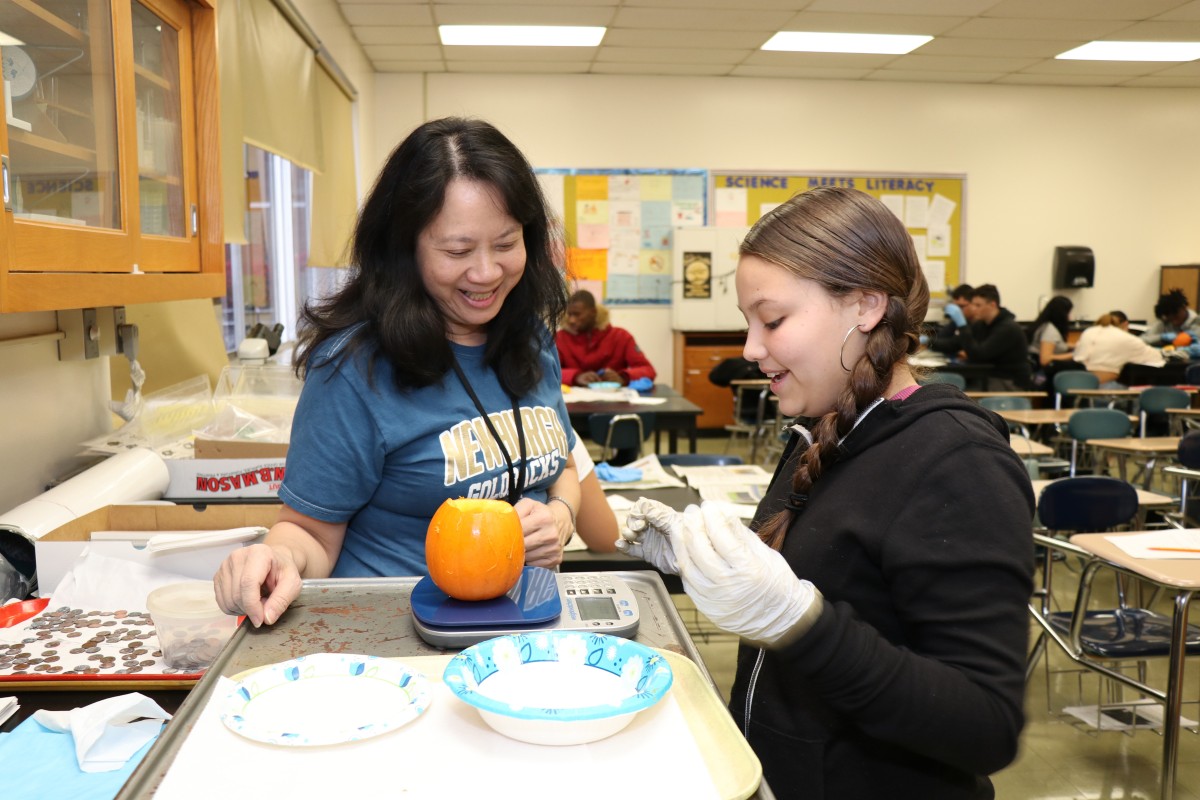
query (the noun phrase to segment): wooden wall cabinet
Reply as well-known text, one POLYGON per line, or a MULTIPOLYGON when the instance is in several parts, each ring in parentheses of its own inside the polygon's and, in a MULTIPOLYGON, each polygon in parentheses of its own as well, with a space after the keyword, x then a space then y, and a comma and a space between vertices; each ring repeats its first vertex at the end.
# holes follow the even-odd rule
POLYGON ((3 164, 4 211, 0 221, 0 312, 53 310, 220 296, 225 286, 220 200, 219 124, 214 0, 0 0, 0 30, 21 44, 0 46, 6 124, 0 127, 0 154, 3 164))
POLYGON ((742 354, 745 339, 744 333, 716 332, 677 332, 675 336, 675 357, 676 373, 673 383, 681 394, 704 410, 697 420, 697 427, 703 429, 720 429, 733 422, 733 396, 731 388, 713 385, 709 380, 709 375, 713 368, 728 358, 736 357, 742 354))
POLYGON ((1200 299, 1200 264, 1188 264, 1186 265, 1167 265, 1161 266, 1160 275, 1160 294, 1165 294, 1178 288, 1187 296, 1189 308, 1196 309, 1200 299))

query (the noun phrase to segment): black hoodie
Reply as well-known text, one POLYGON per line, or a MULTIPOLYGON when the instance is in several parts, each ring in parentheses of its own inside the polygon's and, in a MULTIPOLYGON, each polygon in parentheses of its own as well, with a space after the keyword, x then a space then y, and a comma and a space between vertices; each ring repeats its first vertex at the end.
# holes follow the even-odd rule
POLYGON ((996 317, 990 324, 979 321, 958 329, 958 346, 966 352, 969 361, 994 365, 991 374, 996 377, 1013 381, 1020 388, 1031 388, 1032 384, 1027 337, 1024 330, 1010 311, 1002 307, 996 317))
MULTIPOLYGON (((824 595, 825 608, 815 625, 799 639, 775 651, 741 646, 730 711, 760 758, 770 787, 778 798, 992 798, 994 793, 986 776, 1013 761, 1024 720, 1022 708, 1033 560, 1031 531, 1034 503, 1030 482, 1001 419, 946 384, 924 386, 904 401, 880 403, 843 441, 839 458, 812 487, 805 510, 795 515, 781 551, 798 576, 810 580, 824 595)), ((804 441, 794 435, 754 525, 783 506, 804 441)))

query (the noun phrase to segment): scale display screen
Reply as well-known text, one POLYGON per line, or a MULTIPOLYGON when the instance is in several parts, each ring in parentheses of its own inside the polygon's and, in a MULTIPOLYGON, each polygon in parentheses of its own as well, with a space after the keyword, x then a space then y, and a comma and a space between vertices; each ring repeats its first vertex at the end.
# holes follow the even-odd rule
POLYGON ((613 600, 606 597, 591 598, 585 597, 578 597, 573 599, 577 605, 581 620, 587 621, 600 620, 619 620, 620 616, 613 600))

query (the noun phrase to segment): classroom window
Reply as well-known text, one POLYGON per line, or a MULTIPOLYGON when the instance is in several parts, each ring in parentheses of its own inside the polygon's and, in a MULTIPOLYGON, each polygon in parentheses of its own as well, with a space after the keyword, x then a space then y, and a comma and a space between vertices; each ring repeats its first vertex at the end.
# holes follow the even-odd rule
POLYGON ((226 294, 221 303, 222 330, 227 351, 234 352, 247 333, 259 323, 268 329, 283 324, 282 341, 296 339, 299 314, 306 302, 326 296, 336 290, 346 274, 345 270, 308 267, 312 187, 312 173, 279 156, 250 145, 244 145, 247 192, 246 245, 226 245, 226 294))

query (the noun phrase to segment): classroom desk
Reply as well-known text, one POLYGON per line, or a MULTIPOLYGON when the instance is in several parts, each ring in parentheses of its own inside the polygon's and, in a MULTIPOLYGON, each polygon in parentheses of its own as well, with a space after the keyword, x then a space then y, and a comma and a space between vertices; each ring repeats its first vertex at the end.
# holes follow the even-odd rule
POLYGON ((970 390, 965 392, 967 397, 976 400, 987 398, 1026 398, 1032 400, 1045 400, 1047 396, 1044 391, 980 391, 970 390))
POLYGON ((1170 421, 1170 428, 1173 435, 1182 436, 1190 428, 1200 425, 1200 408, 1189 408, 1185 409, 1167 409, 1166 412, 1170 421))
POLYGON ((592 413, 617 414, 642 412, 655 414, 655 450, 660 452, 660 433, 665 430, 669 436, 669 453, 677 453, 678 433, 683 432, 688 436, 689 453, 697 452, 697 429, 696 422, 703 409, 685 398, 668 385, 656 384, 650 392, 642 393, 642 397, 665 398, 666 402, 653 405, 636 404, 622 399, 607 401, 567 402, 566 406, 572 427, 578 432, 586 434, 589 430, 588 418, 592 413))
POLYGON ((1120 534, 1077 534, 1070 537, 1070 542, 1087 551, 1103 562, 1119 567, 1128 574, 1175 593, 1168 677, 1166 693, 1145 685, 1138 689, 1164 703, 1163 766, 1160 800, 1171 800, 1174 795, 1179 737, 1179 724, 1186 652, 1184 646, 1190 602, 1196 590, 1200 588, 1200 561, 1181 559, 1137 559, 1127 554, 1109 540, 1110 537, 1129 536, 1139 532, 1120 534))
POLYGON ((1124 480, 1126 459, 1132 457, 1142 457, 1146 459, 1142 466, 1144 471, 1143 488, 1148 489, 1153 472, 1154 465, 1158 458, 1164 456, 1171 457, 1177 453, 1180 437, 1168 436, 1164 437, 1128 437, 1109 439, 1087 439, 1087 444, 1096 448, 1099 456, 1104 453, 1112 453, 1117 456, 1119 476, 1124 480))
MULTIPOLYGON (((1015 410, 1003 410, 995 412, 1004 419, 1021 427, 1024 434, 1028 436, 1030 427, 1038 428, 1048 425, 1064 425, 1068 423, 1072 414, 1079 409, 1065 408, 1067 409, 1037 409, 1015 410)), ((1129 415, 1131 422, 1136 423, 1139 418, 1133 415, 1129 415)))

